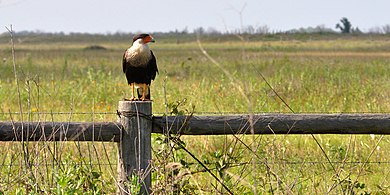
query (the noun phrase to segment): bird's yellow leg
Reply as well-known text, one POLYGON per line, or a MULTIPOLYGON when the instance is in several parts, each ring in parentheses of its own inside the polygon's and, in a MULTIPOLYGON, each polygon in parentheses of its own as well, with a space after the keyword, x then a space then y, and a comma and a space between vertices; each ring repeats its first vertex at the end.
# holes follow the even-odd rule
POLYGON ((135 99, 135 94, 134 96, 135 92, 135 83, 131 83, 132 93, 132 95, 130 101, 134 101, 135 99))
POLYGON ((144 82, 143 87, 143 89, 142 94, 141 101, 145 101, 145 95, 147 88, 147 86, 144 82))

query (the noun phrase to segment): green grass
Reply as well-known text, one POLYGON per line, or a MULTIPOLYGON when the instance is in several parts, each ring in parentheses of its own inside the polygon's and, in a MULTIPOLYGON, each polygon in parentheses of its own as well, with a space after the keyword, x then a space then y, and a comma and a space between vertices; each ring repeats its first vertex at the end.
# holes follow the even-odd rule
MULTIPOLYGON (((214 41, 210 38, 201 43, 205 49, 230 75, 226 74, 203 55, 196 42, 173 43, 163 38, 150 46, 156 55, 160 73, 152 84, 153 113, 165 113, 164 94, 163 88, 166 84, 166 97, 169 103, 186 100, 179 110, 190 110, 195 105, 195 114, 209 113, 282 112, 291 112, 259 76, 263 74, 270 84, 295 112, 390 112, 390 41, 386 37, 360 38, 331 37, 331 39, 277 41, 214 41), (245 94, 240 93, 238 88, 242 88, 245 94)), ((370 192, 388 194, 390 190, 389 158, 387 153, 390 149, 390 139, 386 135, 375 148, 380 136, 315 135, 332 163, 333 168, 313 138, 307 135, 278 135, 240 136, 182 136, 187 148, 208 165, 231 190, 238 194, 268 193, 285 194, 326 193, 334 183, 338 184, 330 194, 370 192), (384 162, 363 164, 366 160, 370 162, 384 162), (338 172, 338 179, 333 169, 338 172), (243 140, 246 146, 238 140, 243 140)), ((52 42, 16 43, 16 60, 20 84, 23 111, 31 113, 30 120, 56 121, 116 121, 116 114, 98 114, 102 112, 115 113, 118 101, 131 95, 121 68, 122 53, 129 43, 125 41, 71 42, 52 42), (91 45, 102 45, 108 50, 84 50, 91 45), (49 114, 51 112, 70 112, 67 114, 49 114), (38 112, 49 113, 44 115, 38 112)), ((98 189, 107 185, 105 193, 113 193, 115 189, 116 151, 115 144, 107 143, 104 147, 97 143, 59 143, 60 147, 53 143, 39 145, 29 144, 31 151, 41 149, 32 155, 32 162, 42 163, 42 159, 50 159, 62 169, 47 169, 46 175, 36 177, 45 191, 54 192, 51 188, 67 190, 65 183, 53 184, 67 179, 80 180, 80 177, 68 174, 67 169, 81 173, 90 169, 74 166, 73 162, 94 161, 93 169, 102 175, 98 177, 84 177, 98 189), (67 159, 68 166, 62 166, 52 159, 67 159), (108 158, 113 166, 113 172, 107 165, 100 167, 95 164, 108 164, 108 158), (50 147, 57 147, 57 153, 53 156, 50 147), (66 158, 68 152, 72 158, 66 158)), ((190 172, 174 181, 184 190, 210 194, 223 189, 191 157, 178 148, 168 159, 170 163, 178 162, 182 165, 175 174, 190 172)), ((12 57, 9 44, 0 44, 0 65, 0 121, 20 120, 19 115, 10 115, 9 112, 19 112, 18 97, 12 67, 12 57)), ((21 143, 0 143, 5 150, 0 155, 0 163, 7 165, 14 163, 23 164, 21 143)), ((155 164, 154 181, 156 193, 163 188, 167 177, 158 163, 159 154, 168 146, 158 141, 157 134, 153 143, 155 164)), ((3 178, 0 183, 0 191, 15 193, 30 179, 24 177, 20 180, 11 181, 3 178)), ((2 166, 0 172, 12 178, 26 170, 23 166, 2 166)), ((36 172, 42 172, 43 168, 37 168, 36 172)), ((28 115, 24 115, 24 120, 28 120, 28 115)))
MULTIPOLYGON (((259 75, 261 72, 270 83, 289 103, 298 112, 389 112, 389 71, 389 54, 378 49, 375 41, 369 44, 364 42, 359 45, 359 41, 351 41, 344 44, 335 44, 334 49, 329 51, 335 41, 301 42, 298 46, 290 42, 257 42, 253 43, 229 42, 221 44, 204 43, 206 50, 234 76, 234 80, 239 80, 253 103, 253 112, 283 112, 288 111, 274 96, 259 75), (355 51, 355 47, 371 51, 369 52, 355 51), (270 51, 264 51, 264 44, 268 45, 270 51), (313 51, 309 51, 310 47, 314 47, 313 51)), ((82 49, 89 45, 57 45, 52 49, 44 45, 41 50, 38 46, 17 46, 17 63, 21 68, 18 73, 23 80, 39 81, 39 86, 44 93, 40 94, 41 101, 50 103, 40 105, 39 111, 64 111, 72 109, 76 112, 92 111, 94 101, 97 111, 115 112, 117 101, 130 94, 121 70, 121 56, 126 44, 106 44, 108 51, 86 51, 82 49), (18 52, 18 47, 26 48, 18 52)), ((163 84, 166 77, 167 92, 169 101, 175 101, 185 98, 196 106, 196 112, 246 112, 248 108, 247 103, 235 87, 235 83, 201 54, 195 42, 175 45, 171 44, 152 45, 158 59, 160 74, 153 84, 154 112, 164 112, 163 84)), ((2 72, 2 99, 1 108, 3 112, 17 111, 16 93, 11 64, 11 56, 3 44, 3 56, 8 61, 1 64, 2 72)))

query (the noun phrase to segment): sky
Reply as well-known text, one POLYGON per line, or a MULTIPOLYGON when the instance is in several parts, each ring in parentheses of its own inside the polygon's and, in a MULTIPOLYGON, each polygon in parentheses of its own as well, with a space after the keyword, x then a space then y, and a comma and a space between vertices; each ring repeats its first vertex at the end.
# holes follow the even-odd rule
POLYGON ((320 25, 333 29, 342 17, 347 17, 354 27, 359 27, 360 30, 367 31, 373 27, 379 27, 390 24, 390 0, 266 0, 198 0, 194 1, 186 0, 152 0, 146 1, 136 0, 34 0, 0 0, 0 33, 7 32, 6 28, 12 24, 13 28, 16 32, 25 30, 32 31, 55 32, 107 33, 124 32, 164 32, 187 29, 191 32, 195 28, 202 27, 206 29, 211 28, 224 32, 239 28, 243 25, 250 25, 254 27, 267 26, 274 31, 282 31, 306 27, 314 27, 320 25))

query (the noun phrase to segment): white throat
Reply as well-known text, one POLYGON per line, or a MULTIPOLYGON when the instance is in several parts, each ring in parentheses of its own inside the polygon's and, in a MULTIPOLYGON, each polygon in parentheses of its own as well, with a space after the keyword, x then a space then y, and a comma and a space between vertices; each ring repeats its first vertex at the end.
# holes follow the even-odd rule
POLYGON ((126 60, 134 66, 146 66, 146 65, 150 59, 151 55, 150 49, 149 49, 148 45, 143 43, 142 40, 143 39, 137 39, 133 44, 126 52, 126 60))

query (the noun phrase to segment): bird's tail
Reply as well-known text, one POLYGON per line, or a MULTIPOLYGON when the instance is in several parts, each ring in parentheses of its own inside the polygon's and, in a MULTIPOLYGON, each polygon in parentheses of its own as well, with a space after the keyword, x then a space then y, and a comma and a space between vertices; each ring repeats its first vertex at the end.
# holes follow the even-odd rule
MULTIPOLYGON (((145 99, 147 100, 151 100, 150 93, 150 88, 148 85, 147 90, 145 93, 145 99)), ((141 87, 139 88, 137 88, 138 99, 140 99, 142 96, 143 88, 141 87)))

